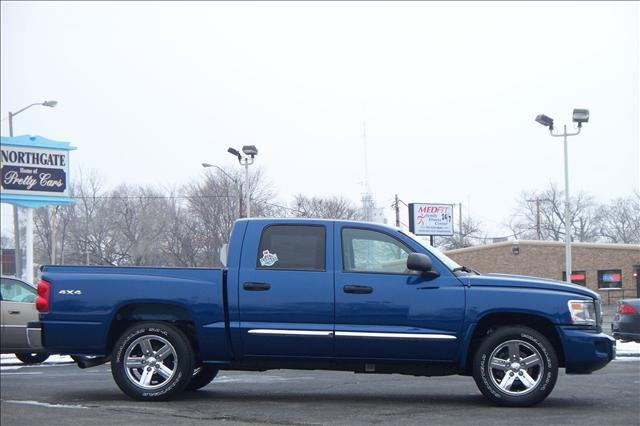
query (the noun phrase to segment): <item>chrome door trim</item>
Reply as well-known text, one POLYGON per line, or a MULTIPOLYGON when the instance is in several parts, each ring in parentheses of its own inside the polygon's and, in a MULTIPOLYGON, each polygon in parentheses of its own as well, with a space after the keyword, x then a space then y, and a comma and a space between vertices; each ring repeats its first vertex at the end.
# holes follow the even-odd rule
POLYGON ((409 333, 395 333, 373 332, 362 332, 340 331, 336 331, 335 335, 339 337, 351 337, 374 338, 404 339, 417 339, 440 340, 456 340, 457 336, 442 334, 409 333))
POLYGON ((444 334, 424 333, 396 333, 374 332, 362 332, 340 331, 333 332, 328 330, 301 330, 279 329, 250 329, 247 334, 253 334, 291 336, 303 336, 330 337, 334 335, 338 337, 350 337, 373 338, 402 339, 416 339, 439 340, 457 340, 456 336, 444 334))
POLYGON ((250 334, 279 335, 304 336, 329 337, 333 335, 333 331, 319 330, 320 331, 312 330, 298 330, 276 329, 252 329, 248 330, 249 335, 250 334))

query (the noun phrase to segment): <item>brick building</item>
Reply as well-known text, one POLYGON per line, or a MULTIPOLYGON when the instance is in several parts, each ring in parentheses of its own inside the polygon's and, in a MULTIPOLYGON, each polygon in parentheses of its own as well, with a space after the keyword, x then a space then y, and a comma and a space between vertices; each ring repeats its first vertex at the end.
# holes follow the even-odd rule
MULTIPOLYGON (((582 285, 598 292, 605 303, 613 303, 619 299, 640 297, 640 245, 618 244, 572 243, 572 282, 582 285)), ((445 253, 460 264, 469 266, 482 272, 489 272, 524 275, 561 280, 565 280, 565 247, 563 242, 547 241, 528 241, 522 240, 451 250, 445 253)))
POLYGON ((15 249, 8 249, 2 248, 4 249, 0 249, 0 255, 2 266, 1 270, 3 275, 15 275, 15 249))

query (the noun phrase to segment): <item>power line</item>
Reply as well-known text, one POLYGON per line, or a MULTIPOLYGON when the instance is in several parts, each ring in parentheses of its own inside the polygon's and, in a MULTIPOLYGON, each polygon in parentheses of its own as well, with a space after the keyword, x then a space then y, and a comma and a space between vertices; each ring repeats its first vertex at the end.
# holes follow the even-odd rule
MULTIPOLYGON (((109 195, 107 196, 72 196, 68 198, 80 200, 93 199, 194 199, 198 198, 213 199, 221 199, 228 198, 233 199, 237 198, 236 196, 220 195, 200 195, 196 196, 180 195, 171 196, 167 195, 152 196, 128 195, 109 195)), ((254 203, 263 204, 284 209, 296 213, 302 213, 301 210, 293 208, 283 205, 260 200, 253 200, 254 203)))

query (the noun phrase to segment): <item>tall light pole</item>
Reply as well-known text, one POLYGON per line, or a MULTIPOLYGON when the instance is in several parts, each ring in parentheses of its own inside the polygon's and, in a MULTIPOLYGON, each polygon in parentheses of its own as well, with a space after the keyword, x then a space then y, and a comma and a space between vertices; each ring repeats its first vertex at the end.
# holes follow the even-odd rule
POLYGON ((571 283, 572 268, 571 249, 571 230, 570 207, 569 182, 568 173, 568 150, 567 137, 578 135, 581 130, 582 124, 589 122, 589 111, 586 109, 573 109, 573 122, 578 124, 577 132, 572 133, 568 133, 566 124, 563 126, 564 130, 562 133, 553 133, 553 119, 543 114, 538 115, 535 120, 539 123, 549 128, 552 137, 564 137, 564 161, 565 183, 565 209, 564 214, 565 236, 565 260, 566 282, 571 283))
POLYGON ((249 173, 248 166, 254 163, 255 157, 258 153, 256 146, 252 145, 246 145, 242 147, 242 150, 245 155, 244 158, 241 153, 235 149, 230 146, 227 151, 238 158, 239 163, 245 167, 245 181, 246 213, 247 218, 251 217, 250 202, 250 192, 249 173))
MULTIPOLYGON (((14 232, 15 260, 16 264, 16 276, 22 278, 22 270, 21 247, 19 227, 19 208, 14 203, 13 208, 14 232)), ((26 248, 26 262, 28 267, 32 270, 33 260, 33 211, 30 207, 27 211, 26 248)), ((37 105, 49 107, 55 107, 58 102, 54 100, 50 100, 40 103, 33 103, 13 113, 8 112, 9 136, 13 138, 13 117, 30 108, 37 105)), ((33 271, 27 270, 26 279, 30 284, 33 280, 33 271)))
POLYGON ((243 191, 242 186, 238 181, 237 179, 229 175, 225 170, 218 166, 213 164, 207 163, 202 163, 203 168, 209 168, 213 167, 217 169, 221 172, 228 178, 238 187, 239 193, 239 212, 238 217, 241 218, 242 216, 242 206, 243 200, 242 193, 243 191))

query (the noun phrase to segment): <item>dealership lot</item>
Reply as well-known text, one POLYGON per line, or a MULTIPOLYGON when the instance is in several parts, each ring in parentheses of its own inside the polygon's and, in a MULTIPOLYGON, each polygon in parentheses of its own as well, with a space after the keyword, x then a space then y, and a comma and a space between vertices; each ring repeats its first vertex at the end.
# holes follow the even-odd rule
POLYGON ((160 403, 135 402, 125 397, 113 383, 108 364, 83 371, 67 361, 67 357, 52 357, 51 361, 39 366, 28 366, 4 357, 1 374, 1 422, 3 426, 40 424, 65 425, 158 424, 192 424, 217 422, 229 424, 480 424, 568 424, 593 425, 636 424, 640 414, 640 357, 624 357, 589 376, 569 376, 561 374, 556 388, 547 400, 534 408, 522 409, 508 409, 491 406, 478 391, 472 379, 458 376, 427 378, 393 375, 367 375, 337 372, 276 370, 262 373, 222 372, 214 382, 200 391, 187 394, 176 400, 160 403))

